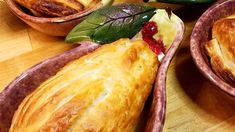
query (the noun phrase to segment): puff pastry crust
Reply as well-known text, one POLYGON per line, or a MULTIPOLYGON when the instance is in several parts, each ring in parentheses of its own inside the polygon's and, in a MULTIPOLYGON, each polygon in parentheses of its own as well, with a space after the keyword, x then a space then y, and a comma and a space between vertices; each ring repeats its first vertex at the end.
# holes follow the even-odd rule
POLYGON ((127 132, 134 131, 140 114, 154 82, 157 69, 159 63, 156 56, 144 41, 140 40, 135 41, 127 39, 121 39, 110 44, 101 46, 99 49, 68 64, 63 68, 54 76, 42 84, 31 94, 26 97, 21 104, 15 114, 11 125, 10 132, 14 132, 49 131, 57 132, 72 131, 78 132, 87 131, 114 131, 127 132))
POLYGON ((210 57, 210 59, 211 65, 213 69, 217 74, 219 76, 231 84, 235 86, 235 15, 233 15, 227 18, 221 19, 215 22, 212 29, 212 40, 208 42, 205 46, 207 53, 210 57))
POLYGON ((41 16, 56 17, 65 16, 77 13, 90 7, 93 6, 99 2, 101 1, 99 0, 16 0, 16 2, 28 9, 35 15, 37 16, 41 16))

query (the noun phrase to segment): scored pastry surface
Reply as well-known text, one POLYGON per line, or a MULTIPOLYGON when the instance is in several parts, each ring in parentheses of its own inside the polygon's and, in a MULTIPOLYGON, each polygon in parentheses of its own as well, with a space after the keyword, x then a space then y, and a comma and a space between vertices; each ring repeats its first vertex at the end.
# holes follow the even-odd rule
POLYGON ((81 131, 119 131, 121 132, 134 130, 140 114, 143 108, 154 82, 158 65, 157 56, 153 53, 145 42, 140 40, 136 41, 125 39, 121 39, 111 44, 104 45, 95 51, 76 60, 68 64, 55 75, 42 84, 31 94, 25 98, 19 107, 14 116, 10 131, 13 132, 22 131, 26 132, 37 131, 81 131))

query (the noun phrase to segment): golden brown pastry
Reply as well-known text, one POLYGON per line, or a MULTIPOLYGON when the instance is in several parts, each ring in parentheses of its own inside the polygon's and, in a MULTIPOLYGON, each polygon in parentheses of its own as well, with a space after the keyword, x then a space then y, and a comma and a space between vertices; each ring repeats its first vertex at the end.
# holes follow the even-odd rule
POLYGON ((20 132, 53 131, 59 132, 70 131, 78 132, 89 131, 110 131, 129 132, 134 130, 145 102, 150 92, 155 79, 156 72, 158 64, 157 57, 150 49, 144 41, 140 40, 135 41, 127 39, 121 39, 111 44, 104 45, 95 51, 85 56, 70 63, 63 68, 54 76, 42 84, 31 94, 26 97, 21 104, 15 114, 11 125, 10 132, 20 132))
POLYGON ((34 15, 39 16, 45 16, 54 17, 65 16, 77 13, 92 6, 93 6, 99 2, 101 1, 99 0, 16 0, 19 4, 29 9, 34 15))
POLYGON ((222 78, 235 86, 235 15, 234 15, 227 18, 221 19, 214 23, 212 30, 212 40, 208 42, 205 46, 207 53, 210 57, 211 64, 214 71, 222 78))

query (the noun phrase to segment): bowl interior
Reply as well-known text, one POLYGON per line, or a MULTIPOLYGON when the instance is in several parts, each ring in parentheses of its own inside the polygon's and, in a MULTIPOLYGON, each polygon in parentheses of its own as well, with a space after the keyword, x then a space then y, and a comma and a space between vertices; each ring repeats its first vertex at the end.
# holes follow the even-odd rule
POLYGON ((211 7, 200 17, 195 26, 192 33, 190 43, 190 48, 193 59, 199 69, 204 76, 223 91, 229 95, 231 96, 235 96, 235 88, 233 87, 222 79, 217 76, 213 71, 211 67, 207 56, 205 53, 204 47, 205 43, 211 39, 211 28, 214 22, 220 19, 220 18, 224 18, 231 15, 235 13, 235 0, 230 0, 224 1, 224 0, 216 3, 211 7))

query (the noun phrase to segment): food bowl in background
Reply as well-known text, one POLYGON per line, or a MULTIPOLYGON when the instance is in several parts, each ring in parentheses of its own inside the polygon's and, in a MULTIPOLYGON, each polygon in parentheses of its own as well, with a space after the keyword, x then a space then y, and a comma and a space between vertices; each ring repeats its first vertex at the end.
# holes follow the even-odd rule
MULTIPOLYGON (((101 2, 97 3, 97 4, 82 11, 72 15, 67 16, 50 18, 44 17, 39 17, 31 15, 30 13, 26 11, 19 5, 13 0, 6 0, 7 5, 12 12, 19 18, 29 25, 37 30, 49 35, 56 36, 66 36, 71 29, 83 20, 89 14, 95 10, 103 6, 103 3, 101 2)), ((109 0, 111 1, 113 0, 109 0)))
POLYGON ((210 36, 211 32, 210 31, 212 26, 214 22, 222 18, 228 17, 229 16, 235 13, 235 0, 226 0, 228 1, 223 0, 216 3, 211 7, 200 17, 195 26, 192 33, 190 41, 190 48, 193 59, 201 73, 212 83, 216 86, 218 87, 219 91, 224 91, 220 93, 222 93, 226 95, 233 100, 235 100, 235 88, 215 74, 209 62, 209 60, 205 52, 204 45, 210 40, 210 36))

